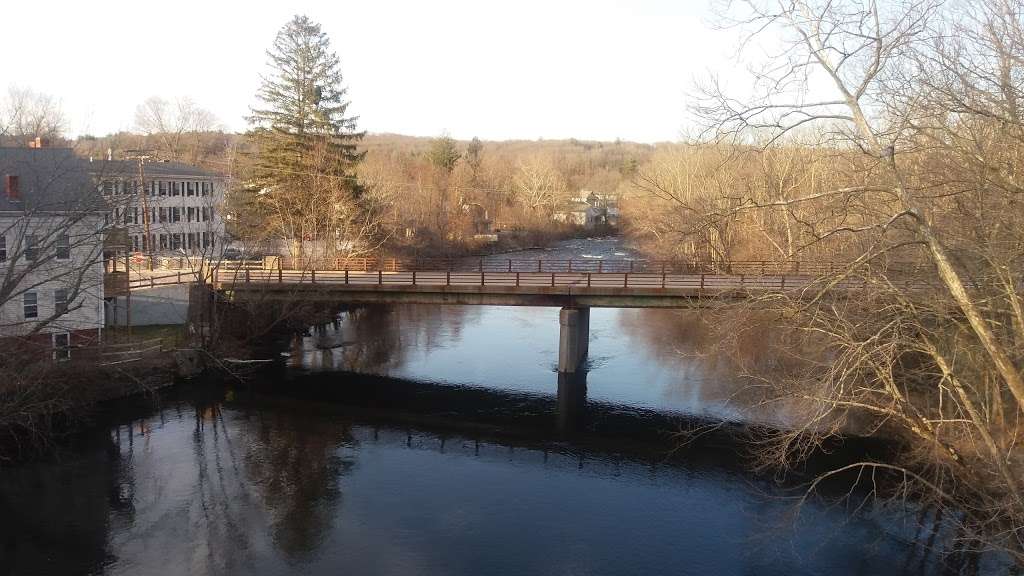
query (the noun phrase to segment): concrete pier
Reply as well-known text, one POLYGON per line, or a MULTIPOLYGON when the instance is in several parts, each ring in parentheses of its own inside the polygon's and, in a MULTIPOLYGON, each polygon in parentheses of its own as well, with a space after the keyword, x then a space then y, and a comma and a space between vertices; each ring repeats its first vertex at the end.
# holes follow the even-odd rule
POLYGON ((589 321, 590 309, 585 307, 573 308, 566 307, 561 309, 559 317, 560 329, 558 371, 562 373, 574 373, 580 368, 588 353, 589 341, 589 321))

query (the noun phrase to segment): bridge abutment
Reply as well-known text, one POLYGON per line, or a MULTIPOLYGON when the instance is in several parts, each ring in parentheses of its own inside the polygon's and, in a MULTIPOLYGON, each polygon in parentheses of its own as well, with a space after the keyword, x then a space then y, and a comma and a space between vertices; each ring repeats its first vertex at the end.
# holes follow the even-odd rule
POLYGON ((589 346, 589 325, 590 309, 586 307, 580 307, 574 308, 566 307, 561 309, 559 316, 560 328, 559 348, 558 371, 562 373, 573 373, 579 369, 587 355, 589 346))

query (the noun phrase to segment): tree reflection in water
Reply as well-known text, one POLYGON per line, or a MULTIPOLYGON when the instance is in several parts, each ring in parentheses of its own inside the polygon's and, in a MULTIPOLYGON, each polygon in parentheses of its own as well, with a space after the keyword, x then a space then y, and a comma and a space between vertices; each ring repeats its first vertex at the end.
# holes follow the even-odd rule
POLYGON ((342 498, 340 479, 354 464, 353 460, 339 455, 339 448, 353 443, 349 423, 323 418, 302 418, 292 414, 276 412, 247 412, 240 423, 241 435, 247 439, 244 455, 246 475, 257 491, 268 513, 273 543, 291 560, 304 560, 316 553, 325 535, 330 533, 332 520, 338 516, 342 498))
POLYGON ((293 366, 315 370, 345 370, 359 372, 386 373, 405 364, 411 351, 427 352, 459 340, 465 322, 476 315, 470 306, 416 306, 372 305, 357 308, 342 313, 335 324, 311 328, 308 333, 293 340, 291 352, 293 366))

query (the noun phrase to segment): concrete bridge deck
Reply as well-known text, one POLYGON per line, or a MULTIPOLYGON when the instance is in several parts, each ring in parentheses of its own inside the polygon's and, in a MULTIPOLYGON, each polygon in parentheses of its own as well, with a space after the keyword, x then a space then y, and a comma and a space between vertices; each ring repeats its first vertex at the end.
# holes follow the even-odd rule
MULTIPOLYGON (((342 300, 352 303, 400 303, 534 306, 689 308, 698 305, 701 299, 736 299, 771 293, 795 292, 808 287, 816 277, 807 275, 747 275, 662 273, 520 272, 413 271, 405 272, 370 271, 221 270, 215 276, 215 286, 239 298, 282 298, 312 300, 342 300)), ((851 281, 846 288, 853 289, 862 284, 851 281)))

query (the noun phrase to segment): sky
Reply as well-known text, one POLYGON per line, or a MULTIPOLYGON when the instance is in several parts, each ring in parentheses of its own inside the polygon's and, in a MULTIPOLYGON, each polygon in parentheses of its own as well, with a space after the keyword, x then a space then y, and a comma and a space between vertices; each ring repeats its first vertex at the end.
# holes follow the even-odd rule
POLYGON ((736 70, 734 36, 711 27, 708 0, 554 0, 476 1, 350 0, 281 2, 208 0, 167 2, 53 0, 10 3, 4 7, 6 25, 0 37, 0 87, 11 84, 52 94, 62 100, 71 135, 107 133, 134 128, 135 107, 151 95, 171 100, 185 95, 216 115, 224 130, 241 131, 266 65, 266 51, 278 30, 297 12, 320 22, 339 56, 353 114, 359 115, 359 128, 370 132, 433 136, 446 132, 458 139, 550 139, 569 138, 650 142, 679 140, 687 126, 687 95, 693 93, 695 80, 712 72, 728 75, 736 70))

